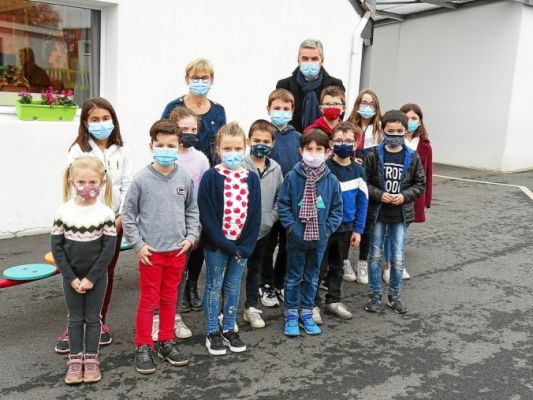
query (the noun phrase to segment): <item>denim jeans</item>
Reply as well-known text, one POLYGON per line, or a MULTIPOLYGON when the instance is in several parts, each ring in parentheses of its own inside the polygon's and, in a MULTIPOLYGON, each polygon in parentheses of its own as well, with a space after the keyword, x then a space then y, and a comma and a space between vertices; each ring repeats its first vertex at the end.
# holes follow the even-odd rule
POLYGON ((285 316, 292 314, 297 314, 300 307, 302 314, 310 313, 314 306, 315 296, 317 291, 320 269, 323 256, 327 243, 321 244, 316 248, 310 249, 303 249, 297 245, 289 238, 287 242, 287 272, 284 286, 285 316))
POLYGON ((247 262, 246 287, 246 295, 245 308, 256 307, 258 299, 258 292, 261 282, 261 274, 263 266, 264 255, 270 240, 269 234, 255 242, 256 243, 255 249, 248 259, 247 262))
MULTIPOLYGON (((390 239, 388 233, 386 233, 384 244, 384 262, 386 263, 390 263, 391 261, 391 246, 390 239)), ((404 247, 404 249, 408 239, 408 229, 410 225, 411 224, 406 224, 405 240, 404 247)))
POLYGON ((389 294, 395 295, 400 293, 401 289, 402 278, 404 259, 404 253, 405 237, 407 230, 407 225, 403 223, 390 223, 376 222, 372 228, 370 238, 370 246, 368 263, 369 285, 369 291, 373 294, 381 294, 381 267, 385 237, 387 233, 390 237, 391 253, 391 266, 389 290, 389 294))
POLYGON ((219 307, 222 286, 224 293, 224 299, 223 310, 224 318, 223 331, 229 331, 234 329, 239 303, 241 280, 242 275, 248 259, 239 259, 220 250, 210 250, 204 248, 204 253, 206 265, 206 281, 203 301, 205 322, 207 334, 219 332, 218 321, 219 307))

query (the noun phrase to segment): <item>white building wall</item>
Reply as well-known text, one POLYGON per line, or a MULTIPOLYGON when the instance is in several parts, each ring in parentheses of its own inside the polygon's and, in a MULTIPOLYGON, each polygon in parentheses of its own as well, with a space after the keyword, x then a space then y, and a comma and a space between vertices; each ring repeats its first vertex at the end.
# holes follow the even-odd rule
POLYGON ((520 33, 533 29, 531 24, 520 23, 523 11, 526 7, 521 4, 509 1, 468 8, 411 19, 401 23, 376 28, 371 56, 369 86, 378 93, 383 109, 397 108, 408 102, 418 103, 423 111, 434 153, 434 161, 448 164, 496 170, 533 167, 533 158, 518 158, 513 149, 506 150, 511 119, 515 115, 508 112, 512 98, 522 102, 528 97, 531 105, 533 91, 521 87, 522 82, 516 79, 519 74, 526 75, 526 65, 514 66, 526 59, 531 63, 531 50, 526 48, 527 40, 531 44, 531 33, 519 40, 520 33), (516 159, 512 165, 507 161, 511 158, 516 159), (517 52, 523 58, 517 61, 517 52), (519 95, 514 93, 520 86, 519 95))
MULTIPOLYGON (((207 57, 215 65, 215 82, 209 97, 225 106, 228 120, 238 120, 246 131, 253 120, 266 117, 267 95, 273 90, 278 79, 289 76, 295 68, 299 43, 306 38, 320 38, 325 45, 325 68, 334 76, 342 79, 348 88, 352 33, 360 19, 347 0, 291 0, 252 1, 246 0, 228 0, 221 2, 202 0, 162 0, 155 2, 136 0, 104 1, 76 0, 76 4, 104 7, 102 25, 102 48, 101 95, 110 99, 116 107, 125 141, 131 147, 137 171, 150 161, 148 131, 151 124, 160 117, 164 107, 169 101, 185 93, 184 70, 187 63, 196 57, 207 57), (334 22, 326 19, 325 14, 335 16, 334 22)), ((55 210, 61 201, 61 176, 68 148, 76 135, 78 123, 46 123, 18 121, 13 114, 0 114, 0 173, 3 190, 0 202, 0 238, 23 233, 35 233, 49 230, 55 210)))

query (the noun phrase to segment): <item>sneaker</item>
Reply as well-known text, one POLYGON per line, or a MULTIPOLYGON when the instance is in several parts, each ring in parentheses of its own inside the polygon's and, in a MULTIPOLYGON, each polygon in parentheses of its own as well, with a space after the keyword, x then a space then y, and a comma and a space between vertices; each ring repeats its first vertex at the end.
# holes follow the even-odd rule
POLYGON ((325 280, 320 280, 319 287, 319 289, 326 291, 328 291, 328 289, 327 284, 325 280))
MULTIPOLYGON (((223 314, 220 314, 218 318, 221 329, 223 329, 223 314)), ((239 330, 236 320, 234 326, 234 331, 237 332, 239 332, 239 330)))
POLYGON ((189 362, 188 357, 183 354, 179 352, 177 345, 174 340, 167 341, 158 343, 158 350, 157 354, 162 360, 167 361, 172 365, 181 366, 187 365, 189 362))
POLYGON ((230 351, 235 352, 243 352, 246 350, 246 346, 242 340, 240 338, 238 333, 234 331, 230 331, 222 333, 222 337, 223 343, 226 347, 229 347, 230 351))
POLYGON ((206 346, 208 350, 211 355, 225 355, 226 353, 226 349, 223 342, 222 336, 217 332, 218 333, 213 333, 208 335, 206 338, 206 346))
POLYGON ((253 307, 249 307, 248 309, 245 309, 243 317, 244 320, 250 323, 250 325, 254 328, 261 328, 265 327, 265 323, 260 314, 262 314, 262 311, 253 307))
POLYGON ((284 302, 284 289, 278 290, 280 289, 274 289, 277 297, 280 300, 278 301, 284 302))
POLYGON ((276 293, 274 289, 267 284, 266 284, 259 288, 259 295, 261 299, 261 303, 266 307, 278 307, 279 305, 279 301, 276 295, 276 293))
POLYGON ((285 319, 284 334, 291 337, 298 336, 299 336, 300 332, 299 331, 298 319, 297 315, 291 315, 293 314, 286 316, 285 319))
POLYGON ((97 382, 101 380, 100 361, 97 354, 92 354, 86 353, 84 359, 83 383, 92 383, 97 382))
POLYGON ((399 295, 390 295, 389 293, 388 298, 388 304, 395 312, 399 314, 403 314, 407 312, 407 307, 401 302, 400 297, 399 295))
POLYGON ((73 384, 80 384, 83 380, 83 354, 81 353, 76 355, 70 355, 67 363, 68 369, 64 380, 66 384, 72 385, 73 384))
POLYGON ((407 280, 411 278, 410 274, 407 271, 405 267, 404 267, 402 275, 402 280, 407 280))
POLYGON ((381 294, 373 294, 369 296, 369 299, 367 305, 366 303, 365 309, 367 312, 376 313, 380 310, 381 301, 382 297, 381 294))
POLYGON ((66 330, 59 336, 58 341, 54 349, 56 353, 60 354, 64 354, 69 353, 69 344, 68 331, 66 330))
POLYGON ((358 261, 357 268, 357 282, 361 284, 368 284, 368 266, 367 261, 358 261))
POLYGON ((177 338, 183 339, 188 338, 192 336, 192 331, 186 326, 181 317, 179 314, 176 314, 175 319, 175 332, 174 332, 177 338))
POLYGON ((312 318, 314 322, 318 325, 322 325, 323 323, 323 321, 320 314, 320 310, 319 307, 313 307, 312 312, 312 318))
POLYGON ((321 334, 321 330, 314 320, 312 314, 303 314, 299 319, 299 323, 300 325, 305 331, 308 335, 316 335, 321 334))
POLYGON ((107 324, 102 324, 101 327, 100 339, 99 342, 100 346, 102 346, 109 345, 112 341, 112 337, 109 328, 107 324))
POLYGON ((352 313, 346 309, 346 308, 342 303, 339 302, 335 303, 326 304, 325 308, 325 312, 329 313, 341 319, 349 320, 353 317, 352 313))
POLYGON ((352 282, 357 280, 356 279, 356 274, 350 262, 350 260, 346 259, 343 264, 343 280, 352 282))
POLYGON ((143 345, 136 348, 135 357, 135 367, 137 371, 142 374, 149 374, 154 373, 156 369, 152 353, 152 349, 147 345, 143 345))
POLYGON ((159 315, 157 314, 153 316, 152 331, 151 336, 152 334, 152 340, 153 342, 157 342, 158 341, 159 325, 159 315))
POLYGON ((383 273, 383 281, 388 284, 389 284, 390 280, 390 274, 391 268, 384 268, 383 273))

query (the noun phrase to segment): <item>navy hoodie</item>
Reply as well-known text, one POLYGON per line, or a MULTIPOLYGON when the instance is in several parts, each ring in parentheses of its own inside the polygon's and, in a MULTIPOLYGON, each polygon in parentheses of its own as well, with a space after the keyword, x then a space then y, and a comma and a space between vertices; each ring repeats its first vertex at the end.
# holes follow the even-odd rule
POLYGON ((302 204, 305 185, 307 177, 301 163, 297 163, 285 178, 278 199, 278 211, 281 224, 287 231, 288 240, 291 241, 299 247, 306 249, 318 248, 326 246, 330 235, 337 230, 343 219, 343 209, 342 196, 339 181, 330 171, 326 166, 325 173, 316 182, 317 205, 319 232, 320 237, 318 241, 303 241, 305 227, 303 222, 299 218, 300 209, 302 204))
POLYGON ((299 152, 301 133, 295 130, 290 124, 284 130, 276 130, 274 146, 269 156, 281 166, 283 176, 286 176, 296 164, 300 162, 302 158, 299 152))

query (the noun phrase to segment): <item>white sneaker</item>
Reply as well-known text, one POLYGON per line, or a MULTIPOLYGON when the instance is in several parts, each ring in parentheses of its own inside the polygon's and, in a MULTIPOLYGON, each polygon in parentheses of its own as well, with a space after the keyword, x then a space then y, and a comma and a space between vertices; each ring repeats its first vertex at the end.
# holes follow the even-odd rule
POLYGON ((312 312, 312 318, 314 322, 318 325, 322 325, 323 323, 323 321, 320 314, 320 310, 319 307, 313 307, 312 312))
POLYGON ((181 317, 179 314, 176 314, 175 319, 175 334, 177 338, 179 338, 183 339, 188 338, 192 336, 192 331, 186 326, 181 317))
POLYGON ((402 276, 402 280, 407 280, 411 278, 411 277, 407 271, 405 267, 404 267, 402 276))
POLYGON ((353 316, 351 312, 347 310, 345 306, 342 303, 338 302, 339 303, 334 303, 326 304, 325 308, 325 312, 332 314, 339 318, 348 320, 352 318, 353 316))
POLYGON ((390 273, 391 269, 389 268, 384 268, 383 273, 383 281, 388 284, 389 284, 390 280, 390 273))
POLYGON ((253 307, 249 307, 251 308, 245 309, 243 317, 245 321, 249 322, 252 327, 255 328, 261 328, 265 327, 265 323, 260 314, 262 314, 262 311, 253 307))
POLYGON ((274 289, 277 297, 281 302, 284 302, 284 289, 278 290, 279 289, 274 289))
POLYGON ((152 333, 151 332, 153 342, 157 342, 158 341, 159 323, 159 316, 158 314, 153 316, 152 333))
POLYGON ((350 260, 346 259, 343 264, 343 269, 344 273, 343 276, 343 280, 352 282, 357 280, 356 279, 356 275, 351 265, 350 260))
POLYGON ((266 284, 259 288, 259 297, 260 295, 262 305, 266 307, 278 307, 279 305, 279 301, 277 297, 274 289, 267 284, 266 284))
POLYGON ((368 284, 368 266, 367 261, 363 261, 359 260, 357 264, 357 282, 361 284, 368 284))
MULTIPOLYGON (((223 329, 223 314, 220 314, 218 317, 220 327, 223 329)), ((239 331, 239 329, 236 320, 234 326, 234 330, 237 334, 239 331)))

